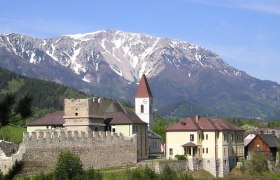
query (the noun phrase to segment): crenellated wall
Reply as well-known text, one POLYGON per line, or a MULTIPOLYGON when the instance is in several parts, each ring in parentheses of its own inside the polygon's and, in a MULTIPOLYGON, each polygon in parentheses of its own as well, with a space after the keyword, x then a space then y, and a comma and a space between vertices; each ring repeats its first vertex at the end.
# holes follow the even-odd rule
MULTIPOLYGON (((53 170, 59 153, 63 150, 68 150, 77 154, 78 154, 85 168, 92 167, 96 169, 114 166, 122 166, 137 163, 137 140, 136 136, 128 137, 124 137, 121 135, 113 134, 110 132, 87 132, 89 133, 74 131, 67 131, 59 130, 57 131, 38 131, 30 133, 24 133, 23 141, 17 154, 14 155, 5 161, 6 169, 9 169, 15 161, 12 159, 18 158, 18 160, 23 159, 24 165, 22 175, 33 175, 41 171, 47 172, 53 170)), ((7 171, 3 171, 1 165, 1 170, 5 173, 7 171)), ((3 159, 1 156, 1 164, 3 159)))

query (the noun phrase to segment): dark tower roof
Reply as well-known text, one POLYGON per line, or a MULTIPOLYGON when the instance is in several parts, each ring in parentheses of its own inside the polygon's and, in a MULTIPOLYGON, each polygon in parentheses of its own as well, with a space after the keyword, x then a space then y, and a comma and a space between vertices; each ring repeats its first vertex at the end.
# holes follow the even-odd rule
POLYGON ((141 97, 139 98, 146 97, 151 97, 151 98, 153 97, 146 77, 145 74, 143 74, 141 79, 137 90, 135 98, 136 97, 141 97))
POLYGON ((107 108, 106 112, 109 113, 117 112, 121 112, 126 114, 127 113, 120 103, 113 102, 113 104, 112 102, 108 108, 107 108))

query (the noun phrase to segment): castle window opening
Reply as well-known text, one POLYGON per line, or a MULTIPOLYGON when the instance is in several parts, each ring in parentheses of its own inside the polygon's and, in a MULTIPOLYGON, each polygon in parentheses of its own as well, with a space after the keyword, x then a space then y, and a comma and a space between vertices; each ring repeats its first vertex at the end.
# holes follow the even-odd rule
POLYGON ((144 113, 144 105, 141 105, 141 113, 144 113))
POLYGON ((75 113, 75 116, 78 116, 78 113, 75 113))

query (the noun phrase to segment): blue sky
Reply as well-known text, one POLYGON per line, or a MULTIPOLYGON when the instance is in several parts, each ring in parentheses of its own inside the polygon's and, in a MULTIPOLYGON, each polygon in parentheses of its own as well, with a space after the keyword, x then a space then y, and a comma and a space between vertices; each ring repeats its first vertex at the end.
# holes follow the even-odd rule
POLYGON ((33 0, 10 0, 1 2, 0 21, 0 33, 21 33, 42 38, 48 38, 66 34, 73 34, 91 32, 104 29, 115 29, 123 31, 149 34, 155 36, 181 40, 202 46, 218 54, 228 63, 238 69, 245 71, 250 75, 261 79, 265 79, 280 82, 280 0, 140 0, 102 0, 98 1, 88 0, 43 0, 39 1, 33 0))

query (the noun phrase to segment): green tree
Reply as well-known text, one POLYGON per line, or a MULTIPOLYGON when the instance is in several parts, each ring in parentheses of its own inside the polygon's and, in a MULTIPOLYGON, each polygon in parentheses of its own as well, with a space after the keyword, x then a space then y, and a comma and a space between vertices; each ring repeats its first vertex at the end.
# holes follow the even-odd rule
POLYGON ((33 97, 29 94, 26 95, 22 98, 21 98, 15 108, 15 113, 20 114, 22 118, 26 118, 30 117, 33 113, 32 111, 32 107, 33 97))
POLYGON ((29 95, 26 95, 20 99, 19 99, 17 103, 16 104, 16 99, 14 94, 7 94, 4 98, 0 103, 0 127, 3 126, 5 126, 11 122, 19 121, 20 119, 24 119, 31 116, 32 114, 32 107, 33 97, 29 95), (19 115, 19 117, 16 116, 19 115))
POLYGON ((59 179, 72 180, 73 178, 78 177, 83 175, 83 166, 79 156, 71 152, 67 151, 62 151, 59 155, 56 163, 55 174, 58 180, 59 179))
POLYGON ((0 101, 0 125, 3 126, 7 125, 9 122, 10 117, 11 117, 13 105, 15 104, 15 96, 12 94, 7 94, 2 101, 1 103, 0 101))

